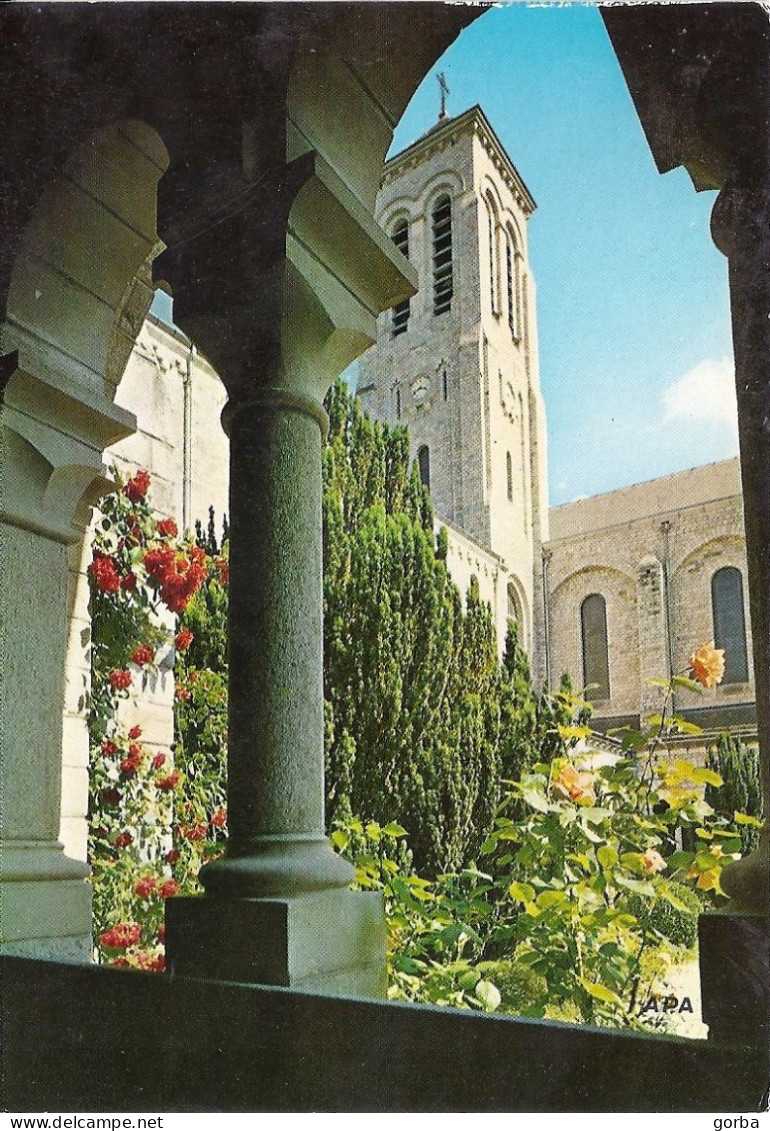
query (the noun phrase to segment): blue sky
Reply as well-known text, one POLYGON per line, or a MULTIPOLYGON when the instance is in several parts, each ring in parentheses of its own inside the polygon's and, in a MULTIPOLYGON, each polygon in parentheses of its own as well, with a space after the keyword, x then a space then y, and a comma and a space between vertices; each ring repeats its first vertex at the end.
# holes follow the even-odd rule
POLYGON ((479 102, 538 203, 530 224, 530 259, 536 281, 541 383, 547 407, 550 499, 555 504, 735 455, 737 443, 726 262, 710 240, 709 221, 715 193, 697 193, 681 168, 661 176, 656 169, 597 8, 591 5, 537 6, 515 3, 488 11, 463 32, 420 86, 398 127, 391 152, 404 148, 436 122, 439 100, 435 74, 443 69, 450 87, 449 114, 456 115, 479 102))
POLYGON ((531 7, 516 3, 489 11, 464 31, 417 91, 395 135, 392 153, 404 147, 435 122, 438 110, 437 70, 444 70, 450 89, 448 112, 454 116, 479 102, 539 205, 530 223, 530 259, 536 282, 541 381, 548 414, 550 497, 555 504, 734 455, 737 450, 726 262, 710 240, 709 221, 715 193, 697 193, 683 169, 661 176, 657 171, 597 8, 587 5, 531 7))

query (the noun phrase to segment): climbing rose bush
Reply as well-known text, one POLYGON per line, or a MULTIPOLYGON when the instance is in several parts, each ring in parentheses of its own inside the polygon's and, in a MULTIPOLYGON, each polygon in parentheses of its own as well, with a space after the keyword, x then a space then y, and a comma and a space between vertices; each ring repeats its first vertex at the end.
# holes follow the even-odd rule
POLYGON ((100 962, 158 972, 164 968, 164 900, 198 890, 197 874, 204 859, 219 851, 226 831, 222 793, 204 801, 195 766, 186 774, 177 749, 169 752, 146 745, 139 725, 127 729, 120 720, 119 704, 141 690, 150 679, 163 679, 193 641, 193 633, 173 623, 216 567, 198 546, 179 539, 177 524, 170 518, 157 518, 149 502, 150 475, 142 469, 124 482, 114 468, 117 490, 105 499, 97 523, 89 569, 92 625, 92 686, 89 714, 91 746, 89 852, 93 875, 96 954, 100 962))

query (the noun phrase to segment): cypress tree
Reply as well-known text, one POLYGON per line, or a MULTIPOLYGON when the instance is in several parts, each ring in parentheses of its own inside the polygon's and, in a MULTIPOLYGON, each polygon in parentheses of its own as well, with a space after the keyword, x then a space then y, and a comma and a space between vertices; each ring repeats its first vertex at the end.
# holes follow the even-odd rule
MULTIPOLYGON (((763 814, 761 782, 758 750, 744 746, 739 737, 726 732, 721 735, 715 748, 708 751, 708 766, 717 772, 724 781, 721 787, 706 786, 706 800, 716 812, 732 821, 735 811, 761 818, 763 814)), ((753 851, 759 844, 759 830, 749 826, 741 826, 741 850, 744 855, 753 851)))
POLYGON ((324 458, 325 630, 325 694, 327 702, 327 819, 351 812, 383 824, 396 820, 408 830, 415 866, 428 874, 455 868, 476 851, 488 831, 499 795, 499 676, 493 623, 476 584, 471 585, 464 612, 459 592, 449 577, 440 547, 434 544, 432 505, 415 466, 410 467, 407 431, 372 422, 339 381, 329 395, 330 435, 324 458))

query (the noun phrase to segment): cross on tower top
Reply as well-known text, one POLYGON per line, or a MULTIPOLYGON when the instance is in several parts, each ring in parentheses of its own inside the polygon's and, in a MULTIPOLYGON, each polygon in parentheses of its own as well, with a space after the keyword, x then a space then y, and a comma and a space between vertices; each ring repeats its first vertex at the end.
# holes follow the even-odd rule
POLYGON ((437 80, 440 88, 441 106, 439 116, 439 122, 447 117, 447 96, 450 92, 444 72, 437 73, 437 80))

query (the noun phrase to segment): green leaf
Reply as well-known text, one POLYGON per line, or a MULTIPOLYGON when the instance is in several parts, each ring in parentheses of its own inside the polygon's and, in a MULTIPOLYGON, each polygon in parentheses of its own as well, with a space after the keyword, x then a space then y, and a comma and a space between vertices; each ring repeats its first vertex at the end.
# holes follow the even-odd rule
POLYGON ((675 851, 668 860, 669 866, 673 871, 683 867, 688 867, 693 861, 695 857, 693 852, 679 851, 675 851))
POLYGON ((395 822, 391 822, 383 827, 381 831, 385 835, 392 837, 401 837, 407 835, 407 830, 399 824, 395 822))
POLYGON ((512 898, 525 904, 533 901, 535 897, 535 890, 531 885, 514 881, 509 886, 508 891, 512 898))
POLYGON ((546 813, 551 811, 551 807, 548 802, 543 793, 533 787, 528 787, 524 789, 522 794, 524 801, 537 811, 546 813))
MULTIPOLYGON (((680 716, 676 715, 671 717, 670 724, 671 729, 685 734, 696 735, 702 734, 702 728, 693 723, 686 720, 680 716)), ((714 771, 707 771, 711 773, 714 771)))
POLYGON ((578 980, 583 987, 592 997, 605 1003, 620 1006, 622 1007, 622 1003, 616 994, 606 986, 601 983, 592 982, 580 976, 578 980))
POLYGON ((647 881, 631 879, 618 875, 615 878, 615 883, 619 886, 637 893, 641 895, 649 896, 651 898, 655 896, 655 889, 651 883, 647 881))
POLYGON ((346 833, 340 830, 335 830, 330 837, 332 844, 342 852, 347 847, 350 838, 346 833))
POLYGON ((647 680, 649 685, 663 688, 668 690, 669 684, 669 680, 664 678, 658 677, 652 677, 647 680))
POLYGON ((500 992, 493 982, 483 979, 476 984, 475 995, 482 1005, 486 1012, 493 1012, 498 1008, 501 1003, 501 996, 500 992))
POLYGON ((690 775, 693 782, 700 784, 707 784, 715 787, 719 787, 723 785, 723 780, 717 772, 705 767, 695 767, 690 775))
POLYGON ((590 728, 584 726, 574 725, 564 725, 557 728, 560 736, 564 739, 573 738, 584 738, 589 736, 593 733, 590 728))
POLYGON ((567 897, 563 891, 547 890, 540 893, 535 901, 537 906, 540 910, 546 910, 557 905, 565 902, 567 897))
POLYGON ((738 825, 749 826, 761 828, 763 824, 762 820, 754 816, 736 811, 734 813, 734 822, 738 825))
POLYGON ((606 869, 612 867, 618 863, 618 852, 612 845, 603 845, 597 849, 596 855, 600 865, 606 869))
POLYGON ((699 694, 703 694, 703 688, 698 682, 682 675, 677 675, 673 677, 672 682, 673 686, 686 689, 699 694))

